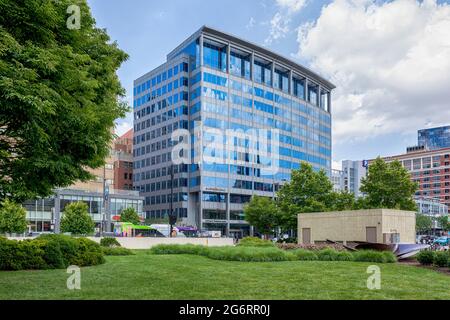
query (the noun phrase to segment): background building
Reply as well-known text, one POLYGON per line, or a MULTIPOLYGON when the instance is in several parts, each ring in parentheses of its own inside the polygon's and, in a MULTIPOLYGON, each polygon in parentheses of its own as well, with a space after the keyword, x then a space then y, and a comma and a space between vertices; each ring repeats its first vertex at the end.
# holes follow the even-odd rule
POLYGON ((411 179, 419 184, 419 188, 416 193, 416 197, 429 198, 437 199, 441 203, 447 206, 447 211, 450 204, 450 148, 446 148, 444 149, 432 150, 430 151, 426 150, 410 151, 405 154, 387 157, 383 158, 386 162, 390 162, 396 160, 400 161, 405 168, 411 173, 411 179))
POLYGON ((441 127, 427 129, 423 129, 418 131, 418 146, 423 147, 428 150, 433 150, 445 148, 450 148, 450 126, 445 126, 441 127))
POLYGON ((331 181, 333 185, 333 190, 337 192, 342 191, 345 189, 344 182, 344 171, 335 169, 332 169, 331 172, 331 181))
POLYGON ((367 175, 367 169, 364 165, 365 161, 361 161, 343 160, 342 163, 342 170, 332 170, 331 179, 335 191, 346 191, 355 194, 355 197, 360 197, 364 195, 360 191, 361 183, 361 179, 367 175))
POLYGON ((323 168, 331 175, 331 126, 330 93, 334 86, 329 82, 306 68, 268 50, 233 36, 208 27, 203 27, 168 54, 166 63, 134 81, 134 166, 133 185, 146 197, 145 210, 148 218, 159 218, 169 213, 171 200, 176 213, 183 224, 195 225, 203 230, 219 230, 227 234, 248 234, 249 226, 243 219, 243 206, 254 194, 272 197, 280 185, 290 179, 291 170, 298 168, 302 160, 309 162, 317 169, 323 168), (226 130, 279 129, 279 136, 267 135, 272 145, 279 146, 270 150, 270 156, 264 156, 261 151, 262 146, 255 147, 244 137, 234 137, 230 150, 221 142, 210 151, 226 161, 190 163, 173 166, 174 177, 169 176, 172 166, 171 152, 174 144, 192 141, 193 145, 189 153, 198 156, 207 150, 205 141, 211 141, 210 129, 226 130), (190 134, 172 141, 171 133, 178 129, 186 129, 190 134), (264 173, 264 165, 276 165, 279 170, 272 174, 264 173))
POLYGON ((132 138, 133 132, 131 130, 113 142, 113 146, 104 166, 96 169, 89 169, 88 171, 95 176, 92 180, 84 182, 79 181, 69 187, 65 188, 56 189, 54 195, 44 199, 28 200, 23 204, 27 212, 27 219, 29 222, 29 230, 34 232, 53 231, 58 231, 57 221, 59 220, 65 208, 69 203, 80 201, 85 202, 97 228, 103 226, 103 230, 107 230, 108 220, 114 221, 119 217, 122 210, 129 207, 133 207, 144 220, 143 208, 144 198, 140 196, 138 191, 132 190, 132 138))
POLYGON ((439 229, 440 227, 437 220, 440 217, 445 216, 449 214, 449 208, 446 204, 441 203, 439 198, 419 197, 415 197, 415 201, 418 207, 418 212, 428 216, 432 219, 433 223, 433 229, 439 229))
POLYGON ((131 129, 123 135, 115 140, 113 149, 114 169, 114 189, 123 190, 133 190, 133 156, 132 152, 133 144, 133 130, 131 129))

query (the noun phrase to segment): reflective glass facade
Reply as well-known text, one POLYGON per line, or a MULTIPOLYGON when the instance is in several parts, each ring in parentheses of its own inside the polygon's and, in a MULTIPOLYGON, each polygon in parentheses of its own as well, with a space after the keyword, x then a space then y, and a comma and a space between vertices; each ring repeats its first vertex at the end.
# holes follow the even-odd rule
POLYGON ((219 230, 225 233, 243 235, 248 234, 250 228, 243 218, 243 205, 255 194, 273 198, 280 185, 289 180, 292 169, 298 169, 301 161, 310 162, 316 170, 323 169, 331 173, 331 122, 330 93, 334 86, 325 80, 296 64, 265 50, 233 37, 204 27, 168 55, 168 60, 165 64, 137 79, 134 84, 134 186, 146 198, 144 209, 147 217, 160 218, 170 213, 170 202, 181 224, 194 225, 203 230, 219 230), (172 166, 172 150, 178 144, 186 145, 189 141, 189 151, 181 150, 191 155, 191 162, 172 166), (252 131, 265 132, 265 142, 255 142, 245 134, 252 131), (187 129, 186 133, 173 136, 173 132, 181 128, 187 129), (230 137, 220 133, 229 132, 242 132, 230 137), (269 166, 277 169, 270 172, 264 169, 269 166))
MULTIPOLYGON (((103 208, 103 197, 101 193, 70 189, 61 189, 56 191, 55 195, 49 198, 25 201, 23 205, 27 212, 26 216, 29 223, 29 231, 34 232, 45 232, 54 231, 53 227, 55 220, 56 211, 60 212, 62 217, 65 207, 69 204, 75 202, 83 202, 87 204, 89 213, 98 228, 103 220, 107 218, 102 216, 103 208)), ((134 208, 139 215, 143 217, 143 199, 134 191, 124 191, 111 189, 108 204, 111 212, 111 216, 118 216, 122 210, 130 207, 134 208)))
POLYGON ((450 148, 450 126, 441 127, 428 129, 418 130, 418 145, 424 147, 429 150, 434 150, 444 148, 450 148))

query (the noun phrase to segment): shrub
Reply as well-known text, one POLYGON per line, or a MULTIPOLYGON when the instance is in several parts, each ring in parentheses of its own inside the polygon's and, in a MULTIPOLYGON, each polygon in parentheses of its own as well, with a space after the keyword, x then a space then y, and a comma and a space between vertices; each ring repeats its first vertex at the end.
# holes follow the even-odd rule
POLYGON ((51 268, 47 264, 44 258, 45 253, 42 246, 38 242, 28 240, 19 242, 16 247, 16 251, 12 261, 15 268, 12 268, 12 270, 19 270, 26 269, 30 270, 35 269, 42 269, 51 268))
POLYGON ((154 246, 149 250, 153 254, 188 254, 201 255, 205 255, 205 251, 207 250, 207 247, 199 245, 185 244, 186 245, 165 244, 162 244, 154 246))
POLYGON ((105 237, 100 240, 100 245, 103 247, 121 247, 121 246, 117 239, 112 237, 105 237))
POLYGON ((89 266, 101 264, 105 262, 103 252, 100 245, 93 241, 86 238, 76 238, 77 248, 77 252, 74 260, 71 264, 79 266, 89 266))
POLYGON ((436 252, 433 260, 433 264, 438 267, 445 267, 449 266, 449 252, 439 251, 437 252, 436 252))
POLYGON ((46 234, 38 237, 36 240, 43 240, 58 243, 63 257, 64 263, 64 267, 75 264, 75 260, 76 258, 78 245, 77 244, 76 239, 70 236, 57 234, 46 234))
POLYGON ((346 251, 347 249, 341 244, 324 243, 322 244, 306 244, 286 243, 277 243, 276 246, 281 249, 286 250, 290 250, 301 249, 317 251, 324 249, 329 248, 339 251, 346 251))
POLYGON ((219 260, 235 261, 256 262, 283 261, 289 260, 289 258, 284 251, 274 247, 248 247, 244 246, 240 247, 233 247, 230 246, 226 247, 212 247, 208 248, 207 253, 207 257, 212 259, 219 260))
POLYGON ((47 269, 65 268, 70 265, 86 266, 99 264, 104 262, 103 252, 98 244, 90 240, 82 238, 77 239, 66 236, 49 234, 41 236, 35 239, 31 239, 22 241, 9 240, 4 238, 0 238, 0 270, 47 269))
POLYGON ((326 248, 328 249, 325 249, 318 251, 317 255, 318 255, 319 260, 324 261, 339 261, 339 255, 338 251, 335 250, 330 248, 326 248))
POLYGON ((239 242, 238 246, 261 247, 275 247, 275 244, 270 241, 261 239, 256 237, 246 237, 242 239, 239 242))
POLYGON ((46 265, 45 269, 58 269, 65 268, 69 265, 67 260, 63 256, 60 244, 54 240, 36 240, 34 241, 30 241, 30 243, 35 244, 43 250, 42 258, 46 261, 46 265))
POLYGON ((416 256, 417 261, 421 264, 424 265, 430 265, 433 263, 435 256, 435 252, 430 250, 421 250, 416 256))
POLYGON ((318 260, 318 257, 316 253, 315 252, 303 249, 296 249, 298 250, 293 250, 292 253, 295 256, 296 260, 305 261, 309 261, 318 260))
POLYGON ((121 256, 134 255, 134 252, 131 250, 126 248, 120 247, 102 247, 102 251, 104 255, 109 256, 121 256))
POLYGON ((393 252, 387 251, 382 251, 383 256, 385 260, 385 263, 393 263, 397 262, 397 258, 395 254, 393 252))
POLYGON ((354 252, 353 251, 353 255, 354 261, 365 262, 389 263, 396 262, 397 260, 395 256, 392 252, 388 251, 384 251, 366 250, 359 250, 354 252))
POLYGON ((45 268, 46 266, 45 260, 43 259, 43 255, 44 251, 34 242, 28 240, 20 242, 19 241, 9 240, 5 238, 0 238, 0 270, 11 270, 32 269, 36 269, 45 268))

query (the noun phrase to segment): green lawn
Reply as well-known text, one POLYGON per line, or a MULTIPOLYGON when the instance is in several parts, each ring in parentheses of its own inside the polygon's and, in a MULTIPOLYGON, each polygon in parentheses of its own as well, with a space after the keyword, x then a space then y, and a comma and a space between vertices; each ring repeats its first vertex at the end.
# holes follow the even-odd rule
POLYGON ((63 270, 56 270, 0 272, 0 300, 9 299, 450 299, 450 277, 433 271, 415 267, 396 264, 380 264, 382 277, 381 290, 367 290, 366 285, 367 274, 365 269, 372 263, 303 261, 250 263, 212 260, 201 256, 179 255, 152 255, 145 251, 141 251, 133 256, 109 257, 104 265, 82 268, 81 277, 81 290, 67 290, 66 281, 69 275, 63 270))

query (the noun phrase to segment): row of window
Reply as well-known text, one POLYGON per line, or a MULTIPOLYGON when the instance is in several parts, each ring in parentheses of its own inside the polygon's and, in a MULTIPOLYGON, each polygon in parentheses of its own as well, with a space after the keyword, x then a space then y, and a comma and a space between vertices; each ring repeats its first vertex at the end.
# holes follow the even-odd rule
POLYGON ((134 91, 133 92, 134 96, 138 95, 143 92, 150 89, 152 87, 154 87, 159 84, 172 78, 172 76, 176 76, 179 72, 179 71, 184 72, 188 72, 188 65, 185 61, 153 77, 152 79, 137 85, 138 86, 134 87, 134 91))
MULTIPOLYGON (((169 214, 170 214, 169 209, 163 209, 159 210, 154 210, 146 211, 146 218, 149 219, 160 219, 167 218, 169 214)), ((179 218, 187 218, 188 214, 187 212, 187 208, 174 208, 173 211, 175 215, 179 218)))
MULTIPOLYGON (((272 69, 266 64, 255 61, 254 66, 254 81, 274 88, 284 92, 292 94, 300 98, 304 99, 306 94, 309 102, 315 105, 319 105, 328 112, 329 110, 329 103, 328 92, 324 92, 319 94, 317 85, 309 85, 305 93, 305 79, 292 78, 292 90, 290 90, 289 81, 289 72, 275 68, 272 76, 272 69)), ((204 44, 203 61, 204 65, 222 72, 227 72, 227 64, 225 48, 206 43, 204 44)), ((244 55, 232 51, 230 55, 230 64, 229 73, 233 75, 241 77, 245 79, 251 80, 250 55, 244 55)))

